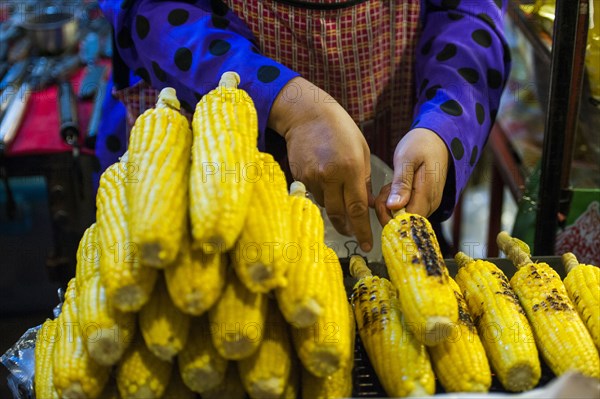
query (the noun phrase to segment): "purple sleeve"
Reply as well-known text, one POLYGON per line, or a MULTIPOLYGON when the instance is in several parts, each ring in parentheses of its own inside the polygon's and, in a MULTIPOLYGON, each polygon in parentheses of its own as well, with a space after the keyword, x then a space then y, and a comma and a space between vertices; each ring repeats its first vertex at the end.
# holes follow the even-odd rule
POLYGON ((510 54, 503 35, 503 17, 506 7, 506 0, 479 0, 475 1, 459 0, 424 0, 423 30, 416 54, 416 76, 417 98, 413 127, 427 128, 435 132, 444 140, 451 154, 447 180, 441 206, 431 218, 441 220, 449 217, 481 154, 497 112, 502 91, 510 69, 510 54))
POLYGON ((155 0, 119 1, 100 1, 103 12, 114 27, 119 54, 132 71, 158 89, 168 86, 175 88, 182 106, 191 111, 199 99, 218 84, 221 74, 227 71, 236 71, 241 77, 240 87, 249 93, 258 111, 259 137, 259 148, 264 149, 264 133, 272 103, 285 84, 298 74, 286 67, 260 54, 252 34, 248 27, 220 0, 174 1, 155 0))

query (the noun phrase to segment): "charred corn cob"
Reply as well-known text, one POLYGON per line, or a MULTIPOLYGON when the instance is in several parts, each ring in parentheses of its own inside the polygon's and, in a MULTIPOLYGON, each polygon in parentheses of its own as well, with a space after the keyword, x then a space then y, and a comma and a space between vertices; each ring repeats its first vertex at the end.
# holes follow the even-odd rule
POLYGON ((477 328, 490 363, 504 388, 509 391, 523 391, 531 389, 537 385, 541 375, 541 370, 536 347, 530 325, 520 304, 504 273, 491 262, 480 260, 475 260, 460 252, 455 256, 459 269, 455 279, 462 291, 477 328))
POLYGON ((59 399, 59 395, 54 386, 53 377, 53 351, 55 342, 57 339, 57 320, 47 319, 42 325, 37 333, 35 345, 35 364, 34 385, 36 396, 41 399, 59 399))
POLYGON ((125 180, 123 176, 123 168, 127 168, 126 155, 123 160, 108 167, 101 177, 96 199, 97 205, 97 227, 101 253, 100 260, 100 272, 102 284, 106 289, 107 296, 112 302, 114 306, 123 311, 138 311, 148 300, 157 277, 157 271, 151 268, 143 267, 139 260, 138 246, 132 241, 129 231, 127 219, 129 212, 125 194, 125 180))
POLYGON ((580 316, 585 323, 593 339, 597 349, 600 350, 600 268, 596 266, 592 265, 579 264, 574 254, 570 253, 566 253, 562 257, 567 275, 564 281, 565 287, 580 316))
POLYGON ((491 385, 491 372, 485 350, 482 344, 464 298, 459 287, 451 277, 449 281, 454 291, 458 304, 459 319, 454 329, 454 333, 438 345, 429 348, 432 364, 436 375, 447 392, 487 392, 491 385))
POLYGON ((416 337, 427 346, 436 345, 446 339, 454 324, 458 319, 457 302, 449 283, 449 274, 445 264, 434 232, 428 220, 422 216, 401 211, 382 229, 382 250, 391 281, 398 290, 402 313, 407 323, 415 333, 416 337))
POLYGON ((78 322, 78 313, 76 301, 76 282, 74 278, 69 281, 61 313, 57 319, 57 335, 53 355, 53 375, 54 385, 60 398, 97 398, 102 391, 109 377, 109 368, 98 364, 90 357, 85 349, 82 329, 78 322))
POLYGON ((218 252, 207 253, 202 250, 192 250, 187 235, 186 235, 182 244, 180 254, 174 263, 164 271, 167 287, 174 304, 184 313, 197 316, 207 311, 218 299, 224 287, 227 263, 226 256, 218 252))
POLYGON ((325 377, 334 373, 349 362, 352 355, 350 335, 350 329, 353 328, 347 315, 347 298, 340 263, 334 251, 326 246, 325 253, 325 259, 322 266, 325 271, 324 279, 327 284, 326 292, 328 296, 322 313, 317 319, 314 324, 306 328, 295 330, 293 336, 293 341, 299 358, 306 369, 317 377, 325 377))
POLYGON ((226 286, 219 300, 209 311, 209 319, 211 326, 212 340, 219 354, 226 359, 237 360, 250 356, 260 345, 264 331, 264 325, 267 314, 267 308, 268 302, 265 294, 251 292, 243 285, 235 275, 231 268, 228 273, 226 286))
POLYGON ((76 259, 77 263, 76 268, 76 282, 78 290, 90 277, 99 273, 100 248, 98 240, 97 224, 94 223, 86 229, 79 243, 76 255, 76 259))
POLYGON ((215 388, 223 382, 228 362, 218 352, 214 346, 211 337, 211 333, 207 315, 192 319, 189 336, 186 345, 178 357, 178 362, 179 368, 183 381, 191 390, 202 394, 215 388))
POLYGON ((281 397, 288 382, 291 368, 292 354, 290 338, 287 324, 273 303, 269 308, 262 341, 258 349, 250 356, 239 361, 238 368, 242 382, 247 393, 253 398, 277 398, 281 397))
POLYGON ((350 269, 351 275, 359 280, 354 286, 351 299, 360 337, 380 382, 388 395, 392 397, 401 396, 423 396, 432 395, 435 390, 434 375, 431 366, 429 356, 426 349, 406 327, 400 309, 397 292, 394 286, 386 279, 373 276, 360 256, 352 256, 350 269))
POLYGON ((518 269, 509 282, 517 294, 531 324, 537 346, 543 358, 553 372, 558 376, 568 371, 574 371, 596 378, 600 378, 600 360, 592 338, 574 307, 558 274, 546 263, 533 263, 530 258, 515 242, 520 240, 511 237, 505 232, 501 232, 497 238, 498 246, 513 262, 518 269))
POLYGON ((190 321, 190 316, 183 313, 174 305, 167 291, 163 278, 159 278, 151 298, 148 302, 141 310, 139 314, 139 322, 142 335, 147 347, 154 355, 163 360, 170 361, 185 345, 188 336, 190 321))
POLYGON ((113 307, 106 295, 105 290, 100 281, 100 276, 96 275, 91 277, 86 281, 78 292, 77 304, 78 308, 79 325, 84 333, 83 339, 88 353, 98 364, 109 366, 115 364, 120 358, 133 337, 136 325, 135 314, 123 312, 113 307))
POLYGON ((212 243, 224 251, 232 248, 243 228, 254 184, 245 174, 251 170, 257 159, 257 117, 253 102, 246 92, 237 88, 240 81, 238 75, 233 72, 227 72, 222 75, 219 87, 206 94, 197 104, 192 122, 193 132, 193 140, 190 185, 190 215, 195 249, 206 243, 212 243))
POLYGON ((246 397, 245 391, 239 376, 237 364, 229 361, 224 380, 216 387, 201 394, 203 399, 222 399, 226 398, 231 399, 245 399, 246 397))
POLYGON ((148 350, 141 336, 137 335, 133 340, 131 345, 127 349, 117 367, 116 376, 117 384, 120 395, 123 399, 146 398, 161 398, 165 391, 169 383, 172 372, 172 363, 160 359, 148 350))
POLYGON ((323 378, 316 377, 305 369, 302 370, 302 397, 305 399, 325 399, 344 398, 351 397, 353 386, 352 373, 354 358, 353 354, 354 350, 355 330, 355 324, 352 306, 348 304, 348 310, 351 328, 349 332, 350 336, 352 353, 350 360, 331 375, 323 378))
POLYGON ((305 328, 315 323, 318 317, 322 315, 327 293, 326 269, 324 265, 324 225, 319 208, 306 197, 306 187, 300 182, 293 182, 291 189, 291 194, 289 198, 290 210, 290 222, 291 242, 283 246, 283 254, 288 259, 287 275, 288 284, 284 287, 279 287, 275 290, 277 302, 284 317, 289 323, 298 328, 305 328))
POLYGON ((132 129, 128 149, 129 156, 128 165, 135 168, 135 176, 130 176, 136 180, 126 183, 126 192, 130 213, 129 217, 131 238, 138 246, 142 263, 153 267, 164 268, 174 260, 178 252, 187 219, 189 170, 192 136, 188 121, 179 111, 180 105, 173 88, 163 88, 160 93, 155 108, 149 109, 138 117, 132 129))
POLYGON ((249 211, 246 218, 244 228, 236 245, 232 258, 232 263, 240 280, 252 291, 265 293, 276 287, 286 284, 285 272, 287 267, 287 262, 283 254, 283 246, 291 242, 289 235, 290 226, 287 186, 284 173, 270 154, 260 153, 258 162, 261 172, 254 183, 253 194, 249 204, 249 211))
POLYGON ((183 381, 180 373, 178 369, 173 369, 169 383, 161 399, 195 399, 197 396, 189 387, 185 385, 183 381))

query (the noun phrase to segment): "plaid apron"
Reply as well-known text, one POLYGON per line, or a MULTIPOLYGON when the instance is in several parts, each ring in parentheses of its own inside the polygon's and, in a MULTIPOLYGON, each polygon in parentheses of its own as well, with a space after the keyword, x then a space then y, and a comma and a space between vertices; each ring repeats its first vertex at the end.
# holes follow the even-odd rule
MULTIPOLYGON (((302 1, 280 0, 246 1, 226 0, 229 6, 252 30, 263 54, 299 72, 302 76, 327 92, 347 110, 363 132, 372 152, 391 165, 395 145, 410 127, 415 99, 414 80, 414 57, 419 31, 420 0, 373 1, 363 0, 322 0, 302 1)), ((138 115, 155 104, 158 92, 143 82, 116 93, 127 107, 128 122, 131 127, 138 115)), ((314 99, 318 101, 328 101, 324 99, 314 99)))

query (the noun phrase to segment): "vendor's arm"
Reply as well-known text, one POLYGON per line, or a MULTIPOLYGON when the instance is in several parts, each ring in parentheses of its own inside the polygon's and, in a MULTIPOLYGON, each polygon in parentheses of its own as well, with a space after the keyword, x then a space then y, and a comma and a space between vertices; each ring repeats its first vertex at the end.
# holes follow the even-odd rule
POLYGON ((486 142, 498 108, 502 90, 510 69, 510 58, 503 34, 503 16, 506 6, 506 0, 480 0, 476 1, 456 0, 430 0, 424 2, 423 30, 416 55, 416 77, 417 101, 413 125, 410 132, 399 142, 394 155, 394 181, 378 195, 376 207, 381 222, 386 223, 390 218, 388 209, 394 210, 404 208, 408 211, 443 220, 450 216, 458 198, 469 178, 486 142))

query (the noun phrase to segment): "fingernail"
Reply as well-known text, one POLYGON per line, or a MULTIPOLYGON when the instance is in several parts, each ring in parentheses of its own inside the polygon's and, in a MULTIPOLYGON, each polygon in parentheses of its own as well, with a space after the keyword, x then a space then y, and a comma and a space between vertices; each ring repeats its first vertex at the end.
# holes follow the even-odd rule
POLYGON ((362 251, 367 252, 369 252, 372 248, 371 244, 370 244, 367 242, 362 242, 360 246, 362 251))
POLYGON ((397 205, 399 204, 401 200, 401 196, 396 194, 389 196, 388 200, 387 201, 387 206, 392 206, 397 205))

